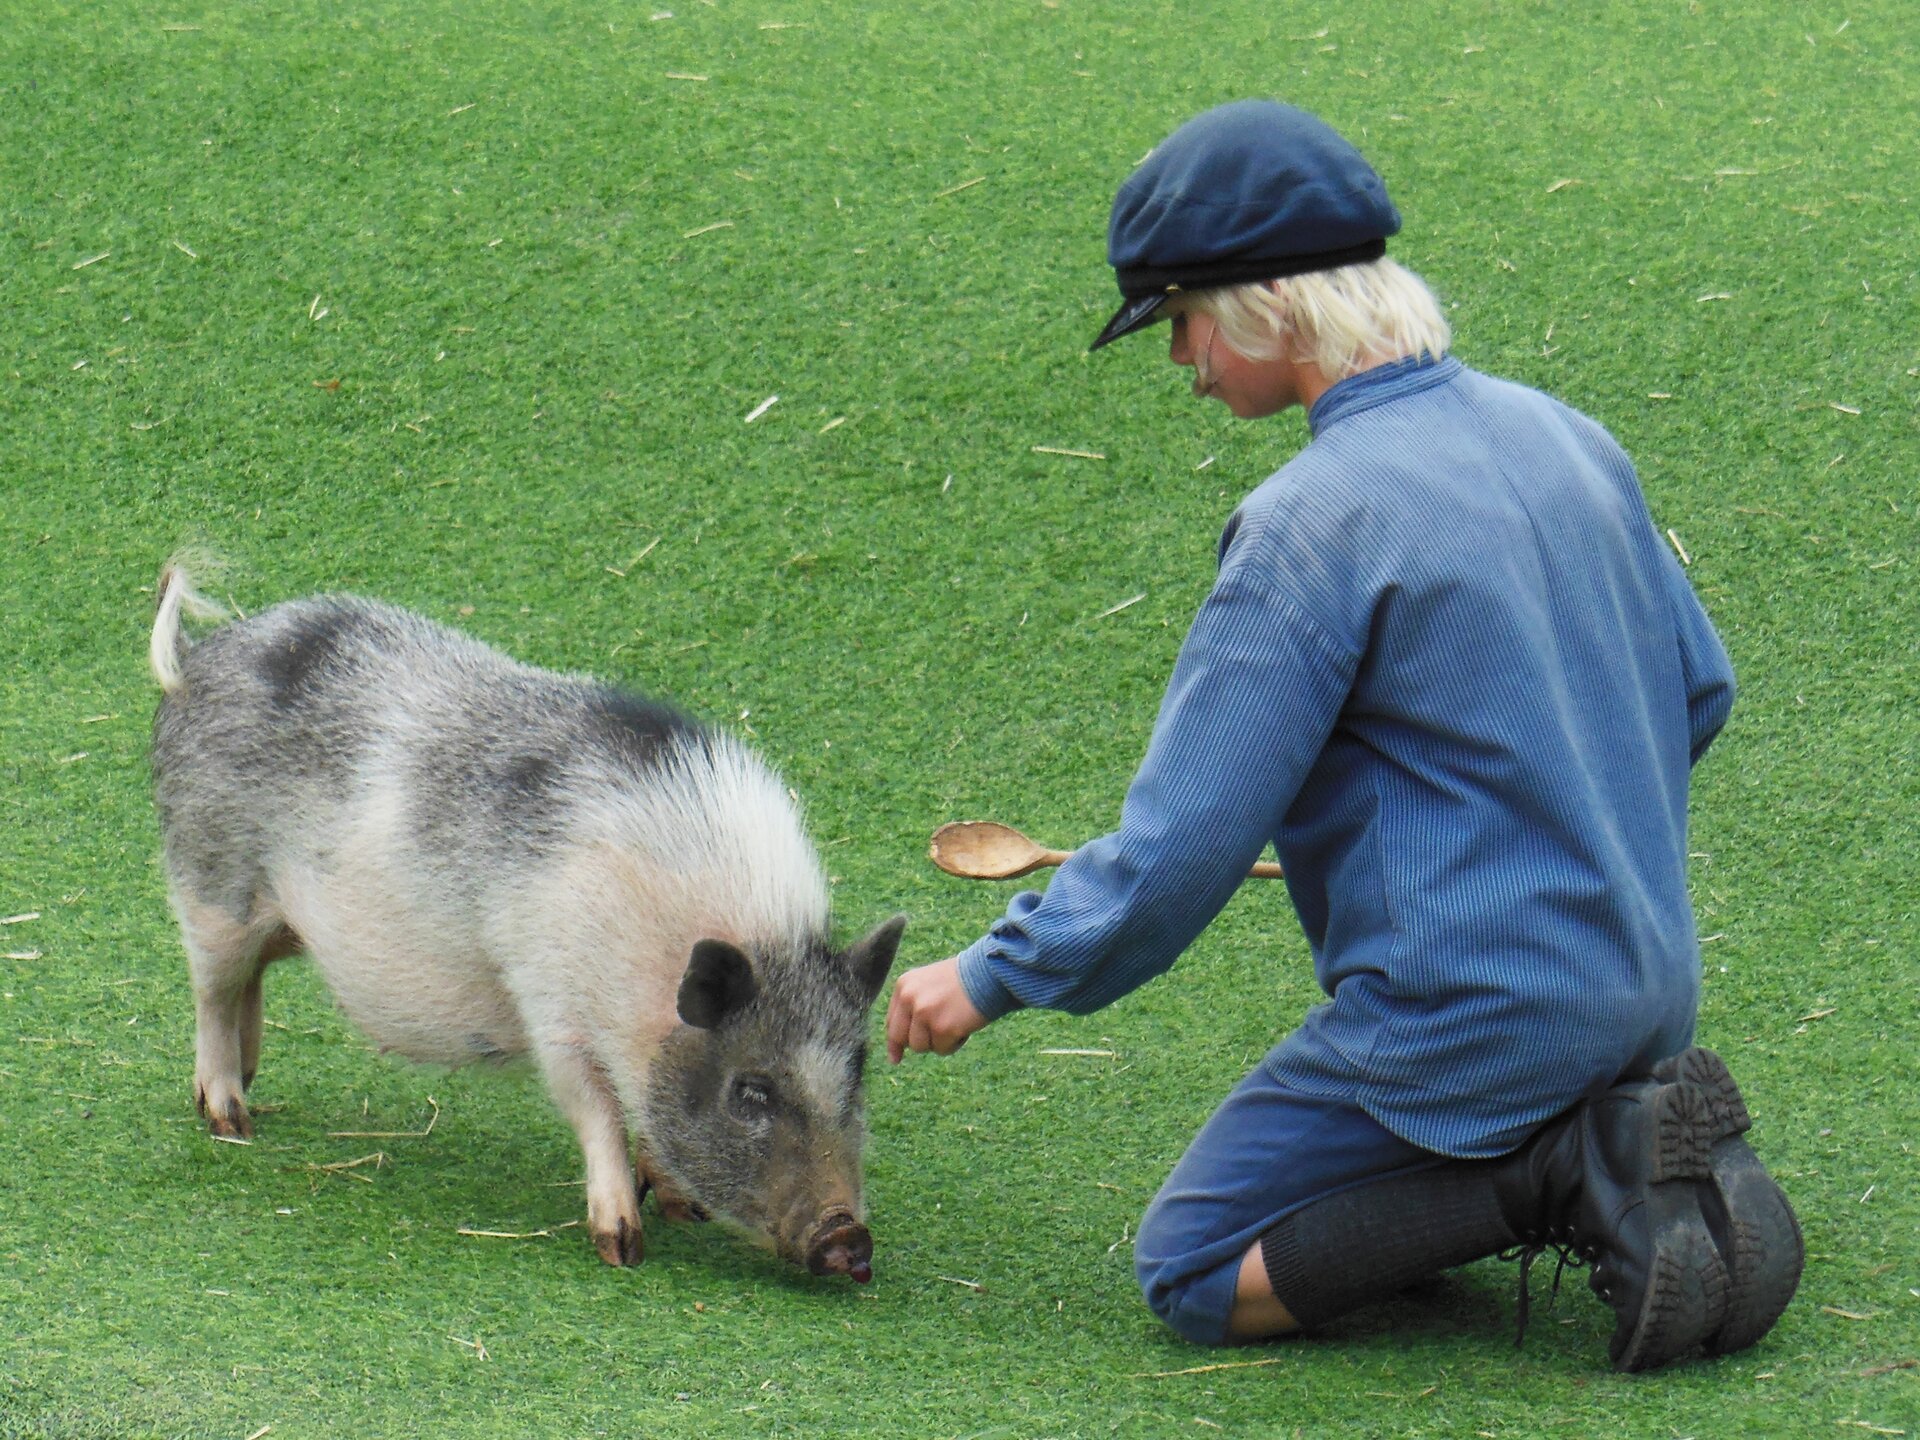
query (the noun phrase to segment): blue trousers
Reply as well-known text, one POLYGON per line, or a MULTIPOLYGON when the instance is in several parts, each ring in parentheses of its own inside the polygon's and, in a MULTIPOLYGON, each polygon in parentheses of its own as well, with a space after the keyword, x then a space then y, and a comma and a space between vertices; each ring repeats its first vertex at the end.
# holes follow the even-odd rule
POLYGON ((1150 1308, 1183 1337, 1201 1344, 1224 1344, 1241 1261, 1263 1232, 1292 1211, 1326 1196, 1378 1178, 1444 1164, 1447 1157, 1416 1147, 1387 1131, 1355 1104, 1305 1096, 1274 1081, 1264 1062, 1243 1080, 1201 1129, 1147 1210, 1135 1241, 1136 1274, 1150 1308))

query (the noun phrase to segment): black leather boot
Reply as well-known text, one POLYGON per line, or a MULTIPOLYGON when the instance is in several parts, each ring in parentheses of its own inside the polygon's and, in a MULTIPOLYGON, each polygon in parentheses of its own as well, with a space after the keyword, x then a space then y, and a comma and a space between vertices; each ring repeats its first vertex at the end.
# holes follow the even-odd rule
POLYGON ((1713 1106, 1707 1093, 1694 1084, 1649 1080, 1625 1082, 1555 1118, 1497 1166, 1496 1189, 1505 1218, 1521 1241, 1523 1266, 1547 1248, 1590 1262, 1589 1287, 1614 1310, 1618 1321, 1608 1351, 1617 1370, 1638 1371, 1670 1363, 1727 1326, 1730 1284, 1727 1268, 1708 1228, 1696 1182, 1709 1179, 1714 1132, 1713 1106))
POLYGON ((1709 1153, 1709 1177, 1697 1187, 1705 1220, 1731 1279, 1725 1322, 1705 1339, 1705 1350, 1714 1356, 1753 1345, 1773 1327, 1795 1293, 1804 1263, 1804 1244, 1798 1221, 1786 1197, 1742 1136, 1752 1124, 1743 1097, 1723 1060, 1712 1050, 1694 1047, 1653 1067, 1655 1081, 1690 1083, 1704 1093, 1712 1109, 1712 1128, 1716 1137, 1709 1153))

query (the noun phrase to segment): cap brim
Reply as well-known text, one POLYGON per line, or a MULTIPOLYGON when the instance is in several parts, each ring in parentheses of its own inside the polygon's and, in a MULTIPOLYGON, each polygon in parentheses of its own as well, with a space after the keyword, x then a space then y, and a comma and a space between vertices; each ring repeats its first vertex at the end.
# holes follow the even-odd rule
POLYGON ((1166 298, 1165 292, 1157 292, 1124 301, 1089 348, 1089 353, 1100 348, 1125 335, 1145 327, 1156 321, 1166 298))

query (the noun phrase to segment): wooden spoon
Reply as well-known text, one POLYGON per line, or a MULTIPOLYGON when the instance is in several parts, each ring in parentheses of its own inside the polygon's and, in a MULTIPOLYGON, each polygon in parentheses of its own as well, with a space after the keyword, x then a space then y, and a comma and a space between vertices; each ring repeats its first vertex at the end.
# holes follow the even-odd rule
MULTIPOLYGON (((1072 853, 1044 848, 1014 828, 993 821, 966 821, 946 823, 933 833, 928 854, 937 867, 950 874, 974 879, 1006 879, 1024 876, 1036 870, 1059 865, 1072 853)), ((1250 878, 1280 878, 1284 872, 1279 864, 1257 861, 1249 871, 1250 878)))

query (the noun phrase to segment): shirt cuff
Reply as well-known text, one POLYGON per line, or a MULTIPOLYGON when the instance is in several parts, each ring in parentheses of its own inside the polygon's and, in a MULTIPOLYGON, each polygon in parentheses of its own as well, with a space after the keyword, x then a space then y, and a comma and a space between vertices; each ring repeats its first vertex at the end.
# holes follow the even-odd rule
POLYGON ((958 975, 970 1002, 990 1022, 1016 1009, 1024 1008, 1019 1000, 995 975, 989 955, 992 939, 990 935, 981 938, 958 956, 958 975))

